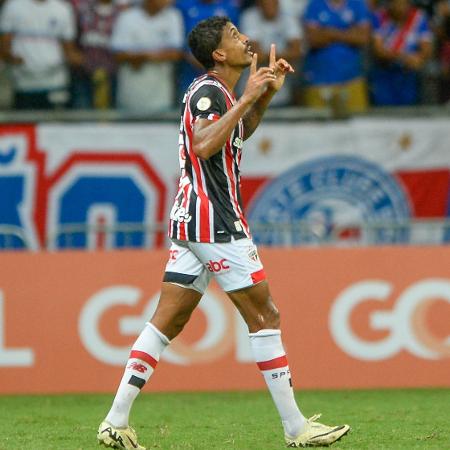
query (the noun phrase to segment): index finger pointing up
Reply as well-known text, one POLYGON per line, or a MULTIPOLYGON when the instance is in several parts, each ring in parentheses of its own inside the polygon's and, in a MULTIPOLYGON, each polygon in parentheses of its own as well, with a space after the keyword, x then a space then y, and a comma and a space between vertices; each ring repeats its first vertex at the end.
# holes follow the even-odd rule
POLYGON ((270 48, 269 61, 269 65, 272 69, 273 68, 275 67, 276 59, 276 45, 273 43, 272 43, 270 48))
POLYGON ((257 69, 257 53, 253 53, 252 58, 252 60, 250 68, 250 74, 252 74, 256 73, 257 69))

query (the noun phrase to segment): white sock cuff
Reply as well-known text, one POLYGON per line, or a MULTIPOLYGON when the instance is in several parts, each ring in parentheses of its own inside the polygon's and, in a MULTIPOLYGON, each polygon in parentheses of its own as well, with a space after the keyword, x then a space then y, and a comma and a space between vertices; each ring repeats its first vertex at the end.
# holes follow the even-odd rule
POLYGON ((280 330, 270 329, 264 329, 266 330, 261 330, 256 333, 250 333, 250 343, 255 360, 257 363, 262 362, 269 361, 285 356, 286 353, 282 343, 280 330))
POLYGON ((164 345, 169 345, 171 341, 170 341, 168 337, 166 336, 151 323, 150 322, 146 322, 146 326, 147 326, 155 332, 155 333, 160 339, 164 345))
POLYGON ((276 336, 281 335, 281 330, 277 329, 262 329, 255 333, 249 333, 249 337, 252 338, 265 337, 272 336, 276 336))

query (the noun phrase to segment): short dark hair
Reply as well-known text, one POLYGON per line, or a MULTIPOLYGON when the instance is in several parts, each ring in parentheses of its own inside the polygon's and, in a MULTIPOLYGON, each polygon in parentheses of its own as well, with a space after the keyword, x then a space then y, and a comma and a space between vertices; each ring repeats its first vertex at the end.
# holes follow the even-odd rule
POLYGON ((221 41, 223 30, 226 25, 231 20, 227 17, 218 16, 214 16, 199 22, 188 35, 188 43, 191 50, 196 59, 208 70, 215 66, 215 62, 212 56, 213 51, 217 49, 221 41))

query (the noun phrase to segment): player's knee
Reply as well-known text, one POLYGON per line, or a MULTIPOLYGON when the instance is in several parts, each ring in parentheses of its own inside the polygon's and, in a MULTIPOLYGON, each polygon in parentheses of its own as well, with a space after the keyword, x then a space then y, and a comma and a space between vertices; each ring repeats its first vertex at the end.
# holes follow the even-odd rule
POLYGON ((190 312, 180 311, 170 314, 166 313, 162 313, 157 311, 153 317, 152 316, 151 322, 170 340, 174 339, 183 329, 190 317, 190 312))
POLYGON ((280 327, 280 314, 277 308, 273 307, 269 313, 268 315, 267 322, 269 326, 267 326, 267 328, 274 329, 279 329, 280 327))
POLYGON ((260 312, 254 316, 248 325, 251 332, 255 332, 259 331, 263 329, 280 329, 280 315, 278 310, 274 305, 272 307, 260 312))

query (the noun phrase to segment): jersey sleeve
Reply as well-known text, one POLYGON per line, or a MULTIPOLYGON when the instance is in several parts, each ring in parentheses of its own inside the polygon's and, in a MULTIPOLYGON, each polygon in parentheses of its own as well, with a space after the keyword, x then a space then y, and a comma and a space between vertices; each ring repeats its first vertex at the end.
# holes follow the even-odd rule
POLYGON ((192 113, 193 122, 201 118, 211 120, 217 120, 226 113, 227 107, 224 94, 219 87, 212 85, 203 85, 194 93, 190 99, 190 109, 192 113))

